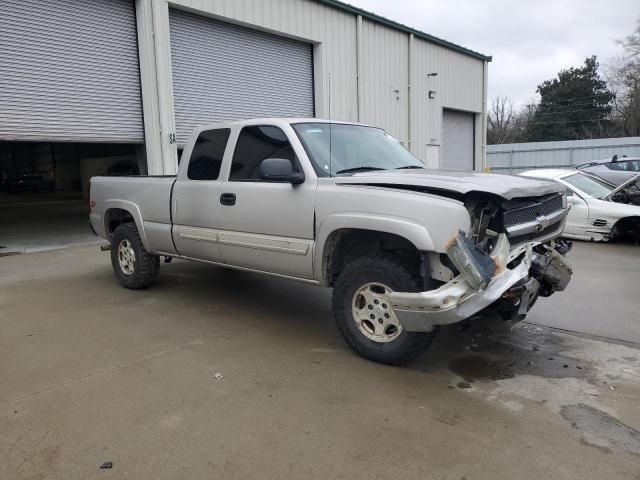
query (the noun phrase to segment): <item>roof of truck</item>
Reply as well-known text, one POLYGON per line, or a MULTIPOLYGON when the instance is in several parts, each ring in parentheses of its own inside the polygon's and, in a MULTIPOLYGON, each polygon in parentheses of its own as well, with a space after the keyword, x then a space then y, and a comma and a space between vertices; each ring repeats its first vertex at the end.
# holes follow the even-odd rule
POLYGON ((218 122, 216 123, 235 124, 233 125, 260 122, 274 122, 283 121, 289 123, 324 123, 347 124, 370 126, 365 124, 357 122, 334 120, 310 117, 265 117, 261 118, 257 118, 236 120, 224 122, 218 122))
POLYGON ((317 123, 322 123, 341 124, 365 126, 375 128, 381 128, 357 122, 344 121, 323 119, 310 117, 267 117, 263 118, 258 118, 222 121, 201 125, 196 130, 197 133, 206 130, 231 126, 258 125, 266 123, 269 124, 276 124, 317 123))

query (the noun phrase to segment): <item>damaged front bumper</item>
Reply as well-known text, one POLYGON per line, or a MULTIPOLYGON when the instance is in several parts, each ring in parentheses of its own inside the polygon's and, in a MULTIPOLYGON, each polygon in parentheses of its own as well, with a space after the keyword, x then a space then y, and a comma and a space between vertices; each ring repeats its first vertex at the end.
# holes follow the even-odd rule
POLYGON ((394 292, 389 295, 395 313, 405 331, 429 332, 436 326, 456 323, 466 319, 495 303, 503 300, 511 303, 516 318, 522 319, 539 295, 547 296, 556 291, 564 290, 570 279, 572 272, 571 267, 564 257, 552 248, 547 248, 546 253, 539 253, 533 250, 535 243, 531 242, 510 250, 503 251, 500 257, 493 257, 498 267, 497 271, 483 288, 474 288, 465 275, 459 275, 437 289, 418 293, 394 292), (513 263, 512 269, 507 267, 513 263))

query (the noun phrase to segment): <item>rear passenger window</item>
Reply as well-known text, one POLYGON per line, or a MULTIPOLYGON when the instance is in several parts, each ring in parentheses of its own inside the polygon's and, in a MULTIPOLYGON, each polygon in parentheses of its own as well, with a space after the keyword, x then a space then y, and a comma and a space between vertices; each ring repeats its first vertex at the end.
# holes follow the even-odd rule
POLYGON ((607 164, 608 168, 612 170, 620 171, 624 171, 627 169, 626 166, 626 162, 622 161, 618 161, 616 162, 612 162, 607 164))
POLYGON ((294 151, 285 134, 280 128, 272 126, 252 126, 244 127, 240 133, 232 161, 231 170, 229 179, 233 181, 251 181, 260 180, 259 167, 262 160, 269 158, 281 158, 291 160, 294 170, 299 172, 294 151))
POLYGON ((190 180, 214 180, 218 179, 219 173, 225 150, 230 133, 230 129, 216 129, 201 132, 198 137, 191 155, 187 175, 190 180))

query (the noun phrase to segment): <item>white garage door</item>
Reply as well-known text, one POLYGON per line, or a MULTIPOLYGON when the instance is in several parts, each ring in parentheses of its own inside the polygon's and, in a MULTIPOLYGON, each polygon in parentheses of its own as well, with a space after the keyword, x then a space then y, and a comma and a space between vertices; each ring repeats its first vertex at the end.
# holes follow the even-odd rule
POLYGON ((469 171, 474 170, 474 145, 475 141, 474 128, 475 119, 474 114, 444 109, 443 111, 442 138, 442 169, 469 171))
POLYGON ((211 122, 258 117, 279 117, 283 116, 310 117, 314 115, 312 50, 309 44, 222 22, 178 10, 170 9, 170 28, 176 133, 178 144, 184 144, 195 127, 211 122))
POLYGON ((25 140, 99 142, 143 142, 143 132, 136 25, 133 0, 105 0, 97 1, 75 0, 3 0, 0 9, 0 140, 25 140))

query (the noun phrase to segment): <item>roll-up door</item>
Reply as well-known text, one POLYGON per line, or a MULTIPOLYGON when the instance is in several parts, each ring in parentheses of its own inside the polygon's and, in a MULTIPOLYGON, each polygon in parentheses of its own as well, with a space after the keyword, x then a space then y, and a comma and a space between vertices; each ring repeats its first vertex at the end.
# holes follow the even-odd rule
POLYGON ((475 114, 444 109, 443 113, 442 136, 442 168, 450 170, 471 171, 474 169, 474 146, 475 142, 474 127, 475 120, 474 115, 475 114))
POLYGON ((104 142, 143 142, 143 129, 136 24, 133 0, 102 0, 98 1, 76 0, 3 0, 0 6, 0 140, 104 142))
POLYGON ((262 117, 312 117, 314 113, 312 48, 310 44, 231 24, 170 8, 170 30, 174 102, 177 138, 179 144, 184 144, 193 129, 200 125, 218 121, 262 117))

